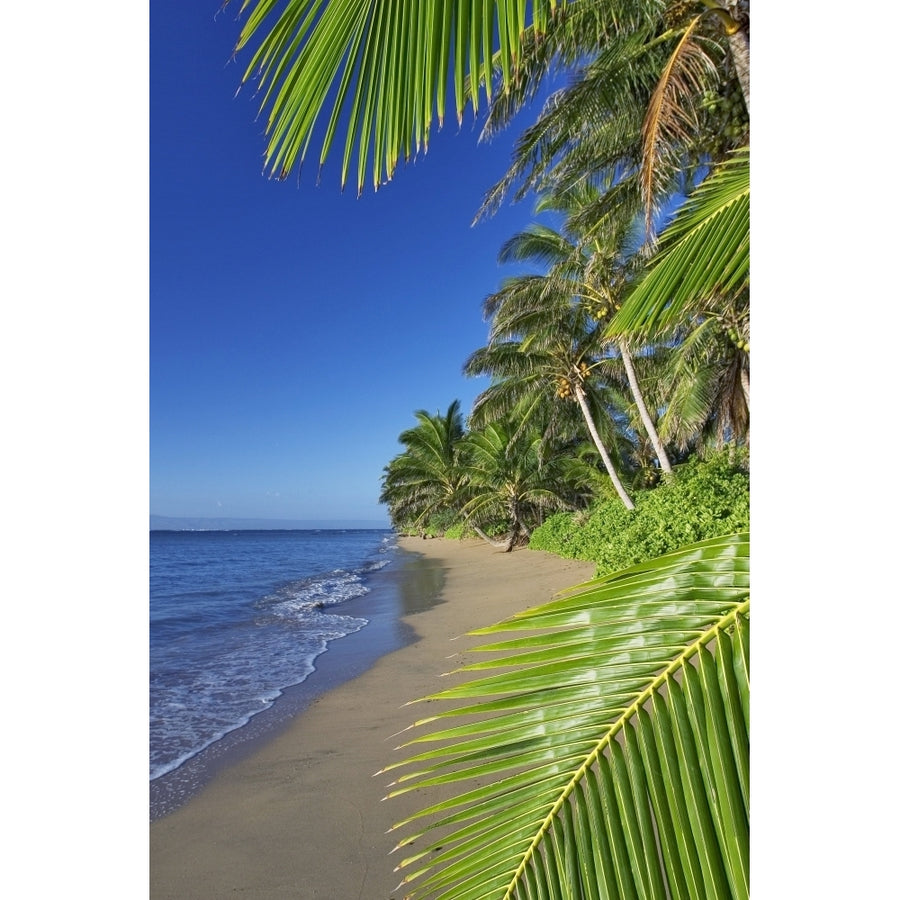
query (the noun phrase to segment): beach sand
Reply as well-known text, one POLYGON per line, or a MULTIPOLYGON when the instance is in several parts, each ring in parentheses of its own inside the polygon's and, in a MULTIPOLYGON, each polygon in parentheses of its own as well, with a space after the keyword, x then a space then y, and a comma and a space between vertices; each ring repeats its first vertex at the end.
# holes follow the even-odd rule
POLYGON ((493 624, 519 611, 549 601, 556 592, 591 578, 595 566, 528 549, 505 554, 481 541, 424 540, 404 538, 401 547, 440 561, 446 576, 439 604, 405 619, 418 636, 410 645, 380 658, 370 670, 319 697, 284 730, 249 756, 223 771, 188 804, 150 825, 150 897, 154 900, 217 900, 232 896, 340 900, 385 900, 404 896, 396 888, 402 876, 392 870, 402 854, 388 855, 402 833, 385 833, 395 823, 440 797, 434 790, 425 795, 415 792, 382 802, 391 780, 390 774, 373 777, 382 767, 405 757, 394 749, 401 741, 394 736, 424 714, 424 709, 403 704, 452 685, 453 679, 439 676, 474 658, 464 650, 486 640, 463 636, 468 630, 493 624))

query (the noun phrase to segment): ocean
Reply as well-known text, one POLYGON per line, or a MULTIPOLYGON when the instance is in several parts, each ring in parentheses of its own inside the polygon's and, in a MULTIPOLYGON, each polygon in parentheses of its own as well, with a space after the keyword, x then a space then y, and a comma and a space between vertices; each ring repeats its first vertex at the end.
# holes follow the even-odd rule
POLYGON ((259 531, 150 531, 150 721, 149 760, 151 820, 171 811, 190 798, 235 751, 275 730, 325 688, 363 672, 377 657, 412 640, 412 630, 399 619, 437 602, 443 574, 424 558, 400 550, 391 530, 263 530, 259 531), (321 664, 330 654, 336 657, 327 668, 321 664))

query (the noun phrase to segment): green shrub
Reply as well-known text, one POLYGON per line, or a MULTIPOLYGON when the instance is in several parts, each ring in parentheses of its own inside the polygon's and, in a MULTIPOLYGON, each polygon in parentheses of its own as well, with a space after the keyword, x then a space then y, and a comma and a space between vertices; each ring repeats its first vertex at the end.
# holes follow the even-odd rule
POLYGON ((749 529, 749 475, 745 469, 743 455, 735 458, 733 452, 723 451, 703 461, 693 458, 677 468, 673 478, 654 489, 635 494, 635 511, 628 511, 619 501, 603 500, 586 512, 556 514, 534 531, 529 546, 562 556, 596 562, 598 576, 622 569, 673 550, 685 544, 749 529))
POLYGON ((469 534, 464 523, 461 522, 448 527, 444 533, 444 537, 448 539, 459 540, 469 536, 469 534))

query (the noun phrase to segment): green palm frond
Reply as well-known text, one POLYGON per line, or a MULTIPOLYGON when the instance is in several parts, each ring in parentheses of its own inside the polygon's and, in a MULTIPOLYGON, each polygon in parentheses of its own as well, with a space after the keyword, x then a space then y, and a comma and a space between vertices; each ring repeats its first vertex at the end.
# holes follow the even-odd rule
POLYGON ((688 312, 696 310, 718 297, 737 294, 749 284, 750 147, 737 150, 701 184, 663 234, 658 255, 651 261, 646 274, 610 324, 608 334, 645 334, 681 321, 688 312))
POLYGON ((749 370, 749 356, 738 348, 724 335, 721 321, 710 317, 692 323, 691 328, 669 353, 665 370, 666 378, 671 387, 667 405, 660 421, 660 432, 683 451, 693 444, 699 448, 721 446, 726 438, 741 440, 749 435, 749 409, 741 384, 741 369, 749 370))
POLYGON ((473 634, 502 637, 477 649, 491 658, 458 670, 464 673, 496 671, 426 698, 437 710, 411 727, 418 735, 400 748, 415 754, 383 771, 406 771, 393 784, 390 796, 451 784, 459 792, 398 824, 395 829, 420 828, 400 841, 398 851, 436 833, 440 840, 400 862, 410 897, 462 900, 554 898, 743 898, 748 896, 749 795, 749 534, 707 540, 575 588, 555 601, 473 634))
POLYGON ((641 131, 645 109, 665 59, 665 48, 656 43, 654 23, 643 22, 632 32, 604 34, 600 53, 595 46, 590 48, 594 56, 571 84, 549 97, 537 122, 524 130, 518 139, 508 172, 485 195, 478 218, 493 213, 508 195, 519 201, 530 192, 540 193, 557 184, 568 187, 583 180, 585 173, 612 170, 636 172, 640 163, 641 131))
POLYGON ((494 67, 501 86, 514 80, 525 34, 543 34, 554 11, 564 0, 474 0, 464 3, 411 0, 290 0, 243 0, 240 11, 247 15, 235 49, 254 48, 242 81, 257 80, 264 110, 268 110, 265 169, 281 179, 304 160, 315 132, 320 143, 319 165, 323 165, 339 130, 345 133, 341 180, 344 185, 355 155, 359 190, 368 175, 375 186, 392 177, 400 157, 410 158, 427 145, 434 118, 442 124, 451 91, 459 119, 469 102, 477 115, 482 89, 490 101, 494 94, 494 67))
MULTIPOLYGON (((523 231, 516 234, 504 243, 498 255, 498 263, 503 264, 514 262, 526 262, 548 268, 566 262, 577 252, 575 246, 560 232, 540 223, 533 223, 523 231)), ((539 204, 536 212, 543 211, 539 204)))
MULTIPOLYGON (((496 319, 498 314, 505 316, 506 309, 538 311, 550 304, 558 306, 561 299, 557 296, 558 280, 550 280, 544 275, 531 275, 511 276, 504 279, 500 289, 483 300, 483 311, 486 319, 496 319)), ((491 331, 493 336, 500 336, 494 322, 491 331)))
POLYGON ((537 35, 531 28, 524 36, 518 77, 512 80, 504 91, 496 95, 491 104, 489 116, 483 131, 483 138, 487 139, 508 125, 513 116, 534 97, 543 78, 557 66, 572 67, 583 64, 585 56, 615 36, 629 32, 649 18, 657 18, 666 4, 665 0, 606 0, 602 3, 575 0, 559 7, 558 13, 549 21, 547 31, 537 35))

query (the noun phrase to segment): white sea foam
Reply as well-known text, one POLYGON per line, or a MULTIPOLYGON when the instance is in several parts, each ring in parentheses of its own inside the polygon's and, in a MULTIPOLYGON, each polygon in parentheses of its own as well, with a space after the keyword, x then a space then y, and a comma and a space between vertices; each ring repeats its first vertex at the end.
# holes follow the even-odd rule
POLYGON ((280 572, 311 570, 328 560, 339 563, 348 557, 348 546, 341 542, 287 535, 222 537, 222 533, 210 533, 199 546, 179 544, 179 538, 166 538, 168 557, 160 552, 158 569, 151 568, 151 781, 171 772, 276 702, 286 688, 306 680, 315 670, 315 660, 330 642, 362 629, 369 620, 339 612, 340 605, 369 593, 365 577, 389 565, 390 536, 373 535, 374 540, 360 551, 351 546, 353 568, 335 568, 278 584, 280 572), (268 577, 270 588, 252 599, 255 584, 268 577), (307 556, 295 559, 289 552, 296 548, 307 556), (159 602, 154 610, 154 586, 159 602))

